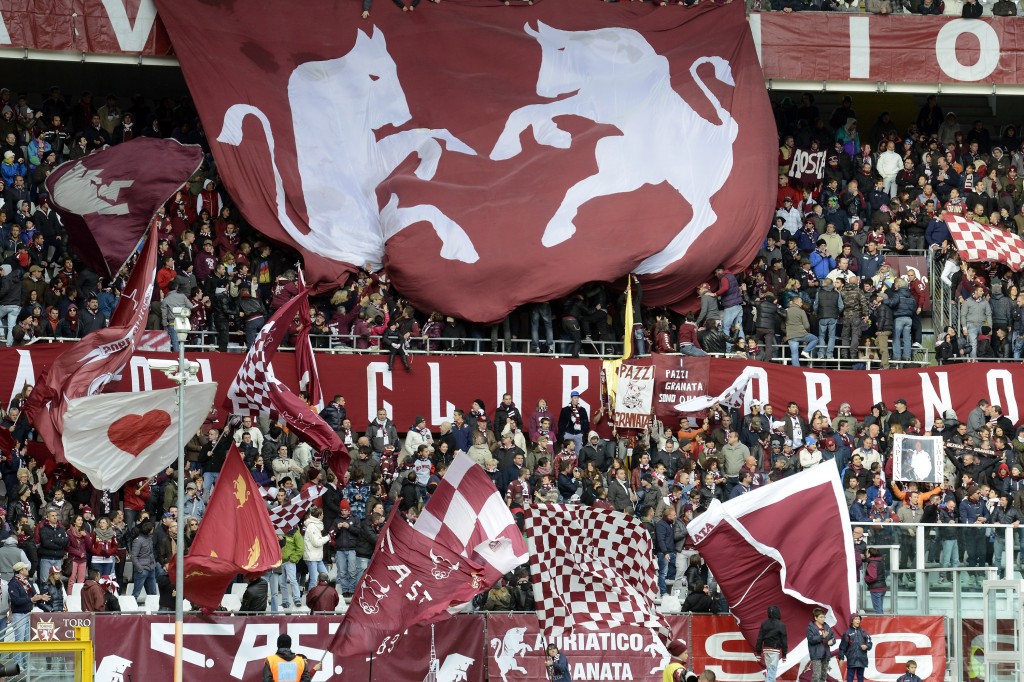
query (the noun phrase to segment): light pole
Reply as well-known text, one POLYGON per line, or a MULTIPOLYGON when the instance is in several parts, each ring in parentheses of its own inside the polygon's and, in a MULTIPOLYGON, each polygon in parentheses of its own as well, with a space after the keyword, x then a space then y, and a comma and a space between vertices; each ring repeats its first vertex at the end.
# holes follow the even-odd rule
POLYGON ((200 366, 193 362, 186 362, 184 347, 187 332, 191 329, 189 308, 175 307, 171 311, 174 317, 172 325, 178 338, 179 355, 177 364, 159 360, 150 362, 150 367, 161 371, 177 385, 178 430, 177 477, 178 540, 176 546, 175 605, 175 634, 173 682, 183 682, 183 615, 184 547, 182 526, 185 496, 185 461, 184 457, 185 437, 184 425, 185 417, 184 403, 185 387, 189 380, 197 375, 200 366))

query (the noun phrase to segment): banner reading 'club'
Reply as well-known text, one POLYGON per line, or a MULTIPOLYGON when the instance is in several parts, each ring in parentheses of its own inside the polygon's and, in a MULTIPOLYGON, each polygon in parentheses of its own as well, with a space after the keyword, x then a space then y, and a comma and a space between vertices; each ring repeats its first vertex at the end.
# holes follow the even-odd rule
POLYGON ((382 3, 363 21, 356 8, 329 0, 273 4, 260 13, 233 2, 179 3, 157 0, 158 10, 172 39, 224 181, 250 223, 303 251, 311 283, 342 281, 355 266, 386 264, 396 286, 421 310, 438 310, 476 321, 496 321, 518 304, 562 295, 593 279, 611 280, 633 271, 644 276, 644 304, 672 304, 689 297, 723 257, 727 267, 741 267, 754 257, 774 203, 775 127, 742 4, 706 4, 670 12, 645 4, 595 4, 593 0, 560 0, 510 9, 498 0, 425 4, 406 14, 382 3))

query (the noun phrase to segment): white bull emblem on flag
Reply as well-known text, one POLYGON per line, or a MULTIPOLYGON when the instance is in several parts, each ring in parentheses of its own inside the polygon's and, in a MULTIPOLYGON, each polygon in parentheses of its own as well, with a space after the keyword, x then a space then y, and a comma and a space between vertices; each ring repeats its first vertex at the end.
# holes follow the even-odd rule
POLYGON ((698 74, 698 68, 705 64, 713 65, 715 78, 725 84, 735 85, 729 61, 716 56, 698 58, 690 65, 690 74, 712 105, 721 123, 716 124, 700 116, 672 87, 668 58, 658 54, 642 35, 633 29, 613 28, 574 32, 558 30, 539 22, 537 31, 527 24, 524 28, 542 47, 542 62, 537 84, 537 94, 551 99, 572 92, 576 94, 550 103, 525 105, 511 113, 490 157, 495 160, 509 159, 521 153, 520 133, 531 126, 537 143, 566 150, 572 143, 571 135, 558 127, 553 118, 570 114, 617 127, 622 134, 599 139, 595 152, 599 172, 572 185, 543 233, 542 244, 550 248, 567 240, 576 232, 575 218, 580 207, 598 197, 632 192, 647 184, 669 183, 692 207, 693 217, 662 251, 645 259, 633 272, 642 274, 659 272, 682 257, 695 240, 718 219, 709 202, 728 178, 733 166, 732 146, 738 134, 738 124, 698 74))
POLYGON ((302 63, 290 75, 288 87, 298 168, 311 231, 307 232, 293 222, 287 211, 287 195, 277 162, 275 134, 265 112, 249 104, 235 104, 226 111, 218 142, 239 146, 243 141, 242 124, 252 114, 262 125, 267 142, 275 187, 277 216, 282 226, 301 248, 328 258, 355 264, 381 264, 386 240, 406 227, 421 221, 430 223, 442 242, 441 257, 471 263, 480 259, 465 231, 433 204, 398 208, 399 197, 393 193, 384 209, 379 210, 375 190, 405 158, 414 153, 421 159, 415 173, 422 181, 434 178, 445 142, 447 150, 475 156, 476 152, 445 129, 415 129, 398 132, 377 140, 374 131, 385 126, 399 127, 413 118, 382 32, 374 27, 372 37, 360 30, 351 52, 340 58, 302 63))
POLYGON ((428 552, 432 562, 431 575, 438 580, 443 580, 449 578, 451 573, 458 570, 460 562, 453 563, 443 557, 435 555, 432 549, 428 552))
POLYGON ((359 605, 366 614, 371 615, 380 612, 380 603, 387 595, 391 588, 390 586, 386 587, 372 577, 366 576, 360 586, 360 591, 358 599, 359 605))

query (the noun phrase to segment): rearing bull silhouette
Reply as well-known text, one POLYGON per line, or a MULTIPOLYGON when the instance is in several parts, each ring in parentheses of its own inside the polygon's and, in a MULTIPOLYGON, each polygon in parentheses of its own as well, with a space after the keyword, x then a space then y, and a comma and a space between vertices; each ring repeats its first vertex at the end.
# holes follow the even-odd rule
POLYGON ((616 126, 623 134, 600 139, 594 149, 599 172, 572 185, 546 228, 541 241, 546 248, 562 243, 575 233, 574 221, 580 206, 597 197, 631 192, 647 184, 656 185, 666 181, 690 203, 694 216, 663 250, 645 259, 633 272, 656 273, 681 258, 699 235, 717 219, 709 201, 728 178, 733 165, 732 146, 738 134, 738 125, 697 73, 702 64, 713 64, 716 79, 728 85, 735 85, 729 62, 721 57, 701 57, 691 64, 690 73, 715 110, 721 124, 715 124, 700 116, 671 86, 669 63, 637 31, 617 27, 575 32, 558 30, 539 22, 537 31, 526 24, 524 28, 542 47, 542 62, 537 84, 537 95, 550 98, 573 92, 572 96, 548 103, 528 105, 512 112, 489 158, 496 160, 508 159, 522 152, 520 134, 529 126, 539 144, 565 149, 571 145, 571 135, 558 127, 553 118, 569 114, 616 126))
POLYGON ((278 221, 298 246, 327 258, 357 264, 381 264, 386 240, 407 226, 422 221, 431 223, 442 243, 441 257, 472 263, 480 258, 464 230, 433 204, 398 208, 399 197, 393 193, 384 209, 379 210, 375 190, 407 156, 415 152, 421 160, 414 174, 422 180, 432 180, 438 166, 444 141, 448 150, 470 155, 477 153, 445 129, 417 129, 398 132, 376 141, 374 131, 387 125, 401 126, 411 119, 408 103, 382 32, 374 27, 372 37, 359 30, 352 50, 341 58, 303 63, 289 75, 288 89, 299 174, 311 232, 305 232, 288 217, 285 185, 275 158, 275 137, 270 120, 262 110, 249 104, 236 104, 227 109, 218 142, 238 146, 243 142, 242 123, 252 114, 262 125, 267 142, 276 194, 275 199, 278 221))

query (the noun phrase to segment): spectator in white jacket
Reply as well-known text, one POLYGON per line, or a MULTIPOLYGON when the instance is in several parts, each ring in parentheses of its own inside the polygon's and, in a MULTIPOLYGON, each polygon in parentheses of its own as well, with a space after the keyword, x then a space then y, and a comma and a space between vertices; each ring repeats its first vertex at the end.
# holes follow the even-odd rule
POLYGON ((404 460, 412 460, 415 456, 419 446, 424 444, 429 445, 433 445, 433 437, 427 425, 426 419, 421 416, 416 416, 413 427, 408 432, 405 439, 403 448, 404 460))
POLYGON ((303 558, 307 568, 307 592, 315 586, 320 572, 326 573, 327 569, 323 559, 323 548, 331 538, 323 533, 324 527, 322 519, 323 513, 319 507, 314 506, 310 508, 309 515, 305 522, 303 539, 304 545, 303 558))
POLYGON ((883 190, 891 197, 897 196, 897 177, 903 168, 903 159, 895 150, 895 143, 891 140, 886 142, 885 149, 879 156, 876 165, 876 169, 883 181, 883 190))

